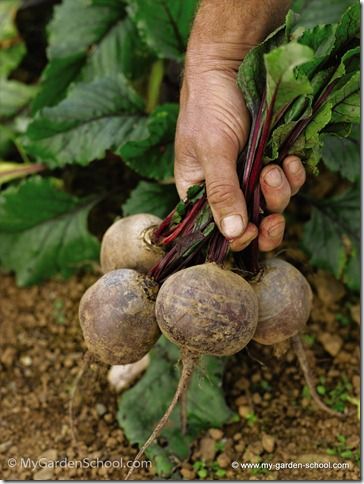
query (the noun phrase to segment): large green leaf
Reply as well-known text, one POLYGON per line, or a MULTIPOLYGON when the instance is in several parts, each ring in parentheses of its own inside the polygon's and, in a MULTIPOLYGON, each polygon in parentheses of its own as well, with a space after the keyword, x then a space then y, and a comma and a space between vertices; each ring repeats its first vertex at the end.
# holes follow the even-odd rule
POLYGON ((333 108, 332 122, 337 123, 360 123, 360 72, 353 72, 355 73, 343 76, 339 81, 335 89, 329 97, 328 100, 332 104, 333 108))
POLYGON ((360 37, 361 17, 361 9, 360 4, 358 0, 357 0, 353 2, 352 1, 353 5, 346 9, 339 22, 336 33, 336 50, 341 50, 348 47, 349 42, 355 37, 360 37))
POLYGON ((45 106, 52 106, 56 104, 64 98, 68 88, 74 79, 78 76, 86 58, 85 54, 77 52, 68 56, 52 59, 47 65, 43 73, 41 87, 40 91, 32 104, 32 110, 33 114, 45 106))
POLYGON ((146 43, 155 53, 158 57, 177 60, 181 60, 186 49, 189 34, 197 5, 197 0, 127 0, 128 8, 128 13, 136 25, 142 37, 146 43))
POLYGON ((45 108, 40 111, 28 128, 25 144, 28 153, 52 168, 72 163, 84 165, 95 159, 103 157, 107 149, 116 149, 130 139, 138 139, 143 107, 143 101, 128 84, 126 80, 121 74, 116 77, 99 79, 87 84, 80 84, 74 88, 68 97, 55 107, 45 108))
POLYGON ((279 111, 281 108, 291 102, 300 95, 309 94, 312 92, 312 86, 306 76, 297 76, 295 72, 296 67, 312 60, 314 53, 312 49, 307 46, 294 42, 290 42, 273 50, 264 56, 266 75, 267 103, 270 104, 275 97, 274 108, 275 112, 279 111))
MULTIPOLYGON (((215 357, 202 357, 189 388, 188 397, 188 435, 182 435, 180 427, 179 406, 174 410, 168 424, 162 432, 163 445, 154 444, 146 451, 146 455, 153 460, 158 474, 166 476, 170 475, 174 467, 173 458, 183 460, 188 457, 191 444, 201 432, 212 427, 219 427, 233 419, 234 415, 225 403, 221 383, 224 365, 223 360, 215 357)), ((141 446, 146 440, 170 403, 177 386, 179 375, 177 364, 179 360, 179 352, 176 346, 161 338, 156 348, 151 351, 151 362, 146 372, 139 382, 120 397, 119 402, 118 420, 131 444, 137 444, 141 446)))
POLYGON ((322 141, 320 137, 320 133, 330 122, 332 114, 332 105, 329 103, 325 103, 309 123, 306 128, 293 145, 291 145, 288 151, 289 154, 295 154, 301 156, 307 163, 311 169, 314 169, 320 160, 321 154, 322 141))
POLYGON ((54 179, 35 176, 10 187, 0 194, 0 261, 3 269, 15 271, 18 285, 24 286, 37 283, 57 273, 68 276, 81 267, 86 265, 98 257, 99 241, 87 231, 87 215, 95 202, 84 200, 71 196, 60 189, 60 182, 54 179))
POLYGON ((147 118, 140 119, 138 132, 134 134, 133 138, 129 141, 121 146, 118 152, 123 159, 125 163, 138 173, 143 176, 160 180, 168 179, 173 176, 173 163, 174 155, 173 146, 178 110, 178 104, 165 104, 157 107, 153 113, 147 118))
POLYGON ((37 87, 24 84, 14 80, 10 80, 0 79, 0 118, 9 118, 15 115, 27 105, 34 96, 37 91, 37 87))
POLYGON ((153 59, 145 45, 141 40, 136 29, 130 20, 125 17, 125 10, 121 1, 93 2, 81 0, 64 0, 62 4, 55 8, 55 15, 49 26, 50 34, 48 52, 49 62, 43 74, 42 88, 33 105, 34 112, 45 106, 53 106, 63 99, 73 82, 90 81, 110 75, 121 73, 129 79, 137 79, 148 70, 153 59))
POLYGON ((135 26, 129 18, 123 18, 114 26, 110 30, 102 39, 98 45, 89 53, 85 64, 80 74, 80 80, 89 81, 96 78, 115 74, 122 73, 130 80, 137 79, 144 75, 151 65, 153 58, 146 46, 141 40, 135 26))
POLYGON ((358 125, 346 139, 333 134, 325 134, 323 139, 324 139, 322 158, 324 163, 331 171, 341 173, 339 174, 352 182, 357 181, 360 176, 360 170, 361 166, 360 161, 360 129, 358 125))
POLYGON ((172 210, 179 200, 175 186, 171 185, 161 184, 152 182, 140 181, 136 188, 131 192, 129 197, 126 202, 122 205, 122 209, 124 216, 137 214, 140 213, 150 213, 162 218, 163 218, 172 210))
POLYGON ((351 188, 342 194, 329 199, 314 201, 311 218, 304 228, 303 246, 310 253, 310 261, 313 265, 330 271, 338 278, 342 278, 351 289, 359 290, 360 286, 359 270, 353 270, 360 265, 360 192, 358 188, 351 188))
POLYGON ((300 26, 309 27, 319 24, 325 24, 334 23, 338 21, 340 17, 347 7, 356 2, 356 0, 294 0, 292 6, 293 10, 299 12, 300 16, 298 22, 300 26))
POLYGON ((270 35, 260 44, 248 52, 239 68, 238 76, 237 80, 239 85, 243 92, 246 103, 249 110, 254 116, 259 106, 265 87, 265 76, 264 55, 283 43, 285 39, 285 29, 283 25, 270 35))
POLYGON ((120 18, 124 16, 124 7, 122 2, 115 3, 111 3, 107 5, 93 4, 89 1, 81 0, 63 0, 62 4, 55 7, 53 19, 48 27, 49 35, 49 41, 48 54, 50 59, 63 57, 80 52, 84 52, 92 45, 98 43, 101 38, 106 35, 110 28, 118 22, 120 18))
POLYGON ((20 5, 20 0, 2 0, 0 3, 0 78, 5 78, 17 67, 24 55, 26 50, 17 30, 15 23, 15 18, 17 10, 20 5))

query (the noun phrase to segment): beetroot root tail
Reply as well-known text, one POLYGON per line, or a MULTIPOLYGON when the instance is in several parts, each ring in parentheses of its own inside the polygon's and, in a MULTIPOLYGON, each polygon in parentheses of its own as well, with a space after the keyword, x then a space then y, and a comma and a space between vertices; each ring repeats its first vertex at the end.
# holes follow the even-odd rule
POLYGON ((340 413, 335 411, 330 408, 322 401, 317 393, 312 375, 308 364, 306 352, 302 343, 302 341, 299 335, 297 335, 292 338, 293 347, 303 373, 306 383, 308 387, 313 400, 320 409, 331 415, 342 418, 344 416, 340 413))
POLYGON ((189 353, 182 354, 182 371, 176 391, 173 398, 166 411, 156 426, 147 440, 143 445, 136 456, 130 469, 125 479, 128 481, 134 470, 134 465, 143 455, 146 450, 160 434, 164 427, 168 421, 171 414, 182 395, 185 393, 194 370, 196 363, 197 357, 188 352, 189 353))

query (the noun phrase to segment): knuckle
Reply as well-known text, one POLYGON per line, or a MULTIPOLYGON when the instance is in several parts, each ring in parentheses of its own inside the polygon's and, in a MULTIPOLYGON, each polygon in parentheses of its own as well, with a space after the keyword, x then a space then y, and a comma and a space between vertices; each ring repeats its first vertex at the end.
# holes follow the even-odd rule
POLYGON ((233 206, 235 199, 235 187, 233 184, 225 182, 225 183, 219 180, 215 180, 211 181, 208 181, 206 185, 208 199, 211 204, 218 208, 220 206, 233 206))

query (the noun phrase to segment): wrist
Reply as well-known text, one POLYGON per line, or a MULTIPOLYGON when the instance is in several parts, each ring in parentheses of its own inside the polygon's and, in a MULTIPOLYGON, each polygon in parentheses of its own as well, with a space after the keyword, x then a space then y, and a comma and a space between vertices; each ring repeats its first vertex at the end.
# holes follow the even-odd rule
POLYGON ((290 0, 218 0, 201 0, 200 7, 195 18, 188 45, 186 60, 186 65, 196 69, 201 64, 216 64, 223 63, 236 71, 247 52, 261 41, 281 23, 290 4, 290 0))

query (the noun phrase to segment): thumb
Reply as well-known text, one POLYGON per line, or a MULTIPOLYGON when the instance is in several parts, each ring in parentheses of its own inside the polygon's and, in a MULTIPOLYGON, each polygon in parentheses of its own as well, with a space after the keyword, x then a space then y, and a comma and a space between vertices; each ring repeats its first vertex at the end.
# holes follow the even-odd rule
POLYGON ((206 184, 207 196, 215 220, 221 232, 228 240, 232 240, 241 236, 244 232, 248 224, 247 210, 244 196, 239 184, 239 181, 236 170, 236 156, 232 159, 224 157, 220 157, 216 151, 213 156, 215 161, 204 164, 204 169, 206 184))

